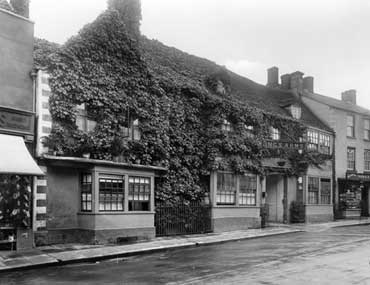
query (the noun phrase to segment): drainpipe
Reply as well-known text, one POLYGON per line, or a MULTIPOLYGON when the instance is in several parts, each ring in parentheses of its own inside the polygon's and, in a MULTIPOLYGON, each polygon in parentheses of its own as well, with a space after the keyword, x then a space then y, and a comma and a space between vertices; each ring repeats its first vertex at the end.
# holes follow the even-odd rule
MULTIPOLYGON (((338 211, 338 206, 336 202, 336 193, 337 189, 336 174, 336 164, 335 145, 335 132, 333 135, 333 139, 332 158, 332 194, 333 192, 332 197, 333 207, 334 213, 337 213, 338 211)), ((334 219, 336 218, 334 215, 334 219)))

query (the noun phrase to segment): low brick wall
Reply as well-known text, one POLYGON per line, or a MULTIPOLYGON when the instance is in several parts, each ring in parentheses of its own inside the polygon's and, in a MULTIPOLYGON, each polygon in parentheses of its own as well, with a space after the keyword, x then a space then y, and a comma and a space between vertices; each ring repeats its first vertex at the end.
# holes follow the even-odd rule
POLYGON ((239 230, 245 230, 249 228, 261 228, 260 207, 213 207, 212 212, 213 228, 214 232, 221 232, 239 230))
POLYGON ((306 205, 306 222, 310 223, 321 222, 329 222, 334 220, 333 207, 332 205, 306 205))
POLYGON ((120 240, 122 241, 151 239, 155 237, 155 227, 149 228, 120 229, 106 230, 99 230, 69 229, 56 229, 50 230, 44 233, 35 233, 35 241, 37 246, 55 244, 74 243, 95 244, 99 244, 116 243, 120 240))

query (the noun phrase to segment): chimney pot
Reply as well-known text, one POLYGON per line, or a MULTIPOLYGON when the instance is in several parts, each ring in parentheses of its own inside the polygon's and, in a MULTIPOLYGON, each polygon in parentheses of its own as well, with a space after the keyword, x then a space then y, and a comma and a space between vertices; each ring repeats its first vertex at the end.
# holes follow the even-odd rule
POLYGON ((356 91, 355 89, 351 89, 346 91, 345 91, 341 94, 342 96, 342 101, 355 105, 356 105, 356 91))
POLYGON ((274 67, 276 66, 269 68, 267 71, 268 75, 267 84, 268 87, 277 87, 279 84, 279 71, 278 67, 274 67))
POLYGON ((303 89, 306 90, 311 93, 314 93, 314 78, 311 76, 307 76, 303 78, 303 89))

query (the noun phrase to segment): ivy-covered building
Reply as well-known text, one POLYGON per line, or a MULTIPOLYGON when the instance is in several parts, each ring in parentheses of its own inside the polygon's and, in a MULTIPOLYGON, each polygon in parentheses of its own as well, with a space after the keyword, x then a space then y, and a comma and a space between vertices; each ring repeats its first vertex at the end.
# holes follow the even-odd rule
POLYGON ((306 217, 306 221, 332 220, 332 131, 315 116, 302 102, 296 93, 259 85, 205 59, 196 57, 141 36, 138 29, 141 17, 140 5, 128 6, 138 1, 110 0, 109 9, 60 47, 41 41, 36 42, 35 59, 40 68, 37 87, 39 136, 37 149, 40 163, 45 167, 47 174, 47 204, 46 227, 39 234, 45 238, 44 242, 74 241, 77 237, 86 241, 115 241, 122 237, 138 236, 151 238, 155 235, 155 206, 165 204, 175 209, 180 204, 190 204, 194 201, 211 205, 211 223, 213 231, 223 231, 261 226, 261 208, 268 208, 268 219, 273 222, 283 222, 306 217), (319 132, 317 140, 311 140, 311 129, 319 132))

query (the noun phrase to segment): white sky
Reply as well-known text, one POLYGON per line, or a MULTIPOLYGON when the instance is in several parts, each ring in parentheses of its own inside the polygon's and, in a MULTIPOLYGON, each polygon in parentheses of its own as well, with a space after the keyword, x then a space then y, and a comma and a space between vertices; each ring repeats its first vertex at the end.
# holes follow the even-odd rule
MULTIPOLYGON (((350 89, 356 89, 358 104, 370 109, 370 0, 186 0, 142 0, 143 18, 141 30, 147 37, 157 39, 168 45, 176 47, 189 53, 210 59, 236 72, 262 84, 266 84, 266 68, 277 65, 280 69, 280 75, 298 70, 315 77, 315 92, 340 99, 340 92, 350 89)), ((82 26, 94 20, 106 7, 106 0, 31 0, 31 19, 35 21, 35 36, 60 43, 77 33, 82 26)))

